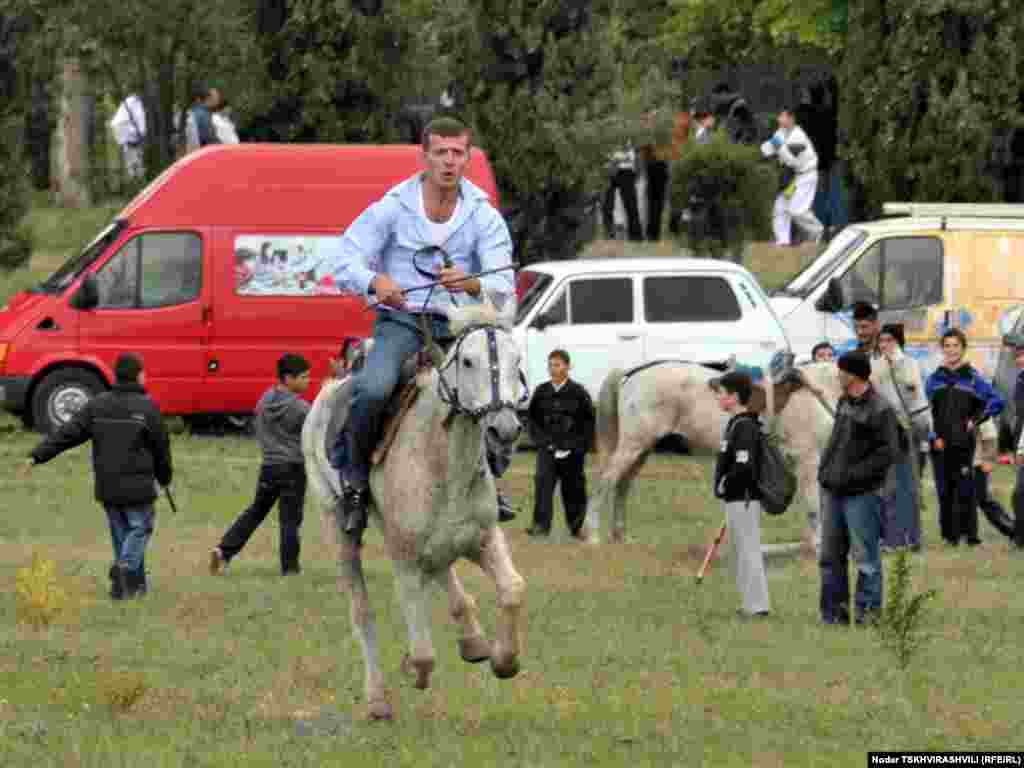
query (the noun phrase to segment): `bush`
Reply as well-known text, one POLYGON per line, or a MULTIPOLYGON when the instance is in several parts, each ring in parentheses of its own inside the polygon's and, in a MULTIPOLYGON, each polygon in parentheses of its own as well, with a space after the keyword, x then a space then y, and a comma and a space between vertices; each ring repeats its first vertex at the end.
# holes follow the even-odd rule
POLYGON ((680 160, 673 164, 670 194, 674 210, 690 209, 691 220, 680 232, 681 243, 696 255, 718 258, 731 254, 738 257, 747 241, 770 238, 772 205, 778 190, 779 177, 777 164, 762 157, 758 148, 731 143, 719 130, 708 144, 687 146, 680 160))
POLYGON ((64 610, 67 602, 67 592, 58 579, 55 562, 34 553, 29 566, 18 569, 16 576, 16 593, 17 621, 38 629, 48 626, 56 620, 64 610))

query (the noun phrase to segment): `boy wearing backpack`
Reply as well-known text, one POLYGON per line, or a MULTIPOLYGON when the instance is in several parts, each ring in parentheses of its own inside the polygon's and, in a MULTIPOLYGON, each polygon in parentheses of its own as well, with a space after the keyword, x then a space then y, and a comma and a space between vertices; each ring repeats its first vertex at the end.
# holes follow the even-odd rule
POLYGON ((896 416, 892 406, 870 385, 871 361, 863 351, 853 350, 840 357, 838 364, 840 379, 844 392, 837 405, 833 431, 821 459, 818 477, 825 503, 819 564, 821 575, 820 611, 823 623, 848 625, 850 593, 847 563, 852 550, 858 573, 855 598, 856 622, 861 624, 880 613, 882 604, 882 568, 880 554, 883 513, 882 491, 889 468, 900 456, 896 416))
POLYGON ((710 383, 717 393, 720 408, 731 416, 725 428, 715 470, 714 491, 717 498, 721 499, 734 546, 736 566, 736 582, 743 604, 740 615, 762 617, 770 614, 770 603, 760 538, 761 493, 758 485, 761 427, 757 415, 747 409, 751 397, 752 385, 750 375, 733 370, 710 383))

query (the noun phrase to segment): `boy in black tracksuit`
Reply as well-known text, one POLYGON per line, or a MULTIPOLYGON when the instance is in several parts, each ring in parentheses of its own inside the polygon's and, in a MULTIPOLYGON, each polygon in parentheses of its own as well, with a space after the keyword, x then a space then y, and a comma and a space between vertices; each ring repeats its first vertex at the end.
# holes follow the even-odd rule
POLYGON ((926 393, 932 405, 935 434, 931 436, 933 465, 937 492, 940 504, 940 526, 942 538, 955 547, 963 536, 971 546, 980 544, 974 482, 974 457, 978 426, 987 419, 996 416, 1003 410, 1004 402, 991 386, 970 364, 962 361, 968 340, 961 330, 953 328, 942 335, 944 363, 929 376, 926 385, 926 393))
POLYGON ((584 521, 587 501, 584 467, 585 457, 593 437, 595 414, 591 398, 583 386, 568 378, 570 359, 565 350, 554 350, 549 355, 548 364, 551 381, 538 385, 529 405, 529 424, 537 450, 533 524, 526 532, 532 536, 546 536, 550 534, 553 510, 553 496, 556 483, 560 483, 567 525, 572 535, 579 538, 584 521))
POLYGON ((734 546, 736 567, 736 581, 743 605, 739 613, 743 616, 767 616, 771 610, 760 538, 761 495, 758 487, 760 460, 760 424, 757 414, 747 410, 752 391, 751 377, 743 372, 733 371, 709 382, 717 394, 720 408, 731 416, 725 428, 715 468, 714 489, 716 497, 722 500, 730 536, 734 546))
POLYGON ((277 363, 278 383, 266 391, 257 404, 254 423, 263 454, 255 500, 239 517, 224 535, 219 545, 211 551, 209 567, 212 574, 217 574, 239 553, 276 503, 279 510, 280 544, 280 564, 283 575, 301 572, 299 531, 303 518, 303 509, 307 478, 301 446, 301 433, 310 405, 298 396, 309 387, 309 364, 301 355, 284 354, 277 363))
POLYGON ((1013 544, 1019 549, 1024 549, 1024 334, 1011 334, 1004 338, 1004 343, 1013 349, 1018 373, 1013 395, 1015 408, 1016 422, 1014 431, 1015 461, 1017 468, 1017 477, 1012 499, 1015 522, 1013 544))
POLYGON ((143 595, 147 590, 144 562, 145 549, 153 531, 153 502, 157 496, 156 481, 165 487, 171 483, 172 471, 169 439, 156 403, 145 394, 142 360, 134 354, 122 354, 115 363, 115 384, 112 390, 98 395, 87 402, 60 430, 43 440, 32 453, 25 471, 34 464, 43 464, 65 451, 91 439, 95 480, 95 498, 105 506, 112 537, 114 560, 110 570, 111 597, 116 600, 143 595))

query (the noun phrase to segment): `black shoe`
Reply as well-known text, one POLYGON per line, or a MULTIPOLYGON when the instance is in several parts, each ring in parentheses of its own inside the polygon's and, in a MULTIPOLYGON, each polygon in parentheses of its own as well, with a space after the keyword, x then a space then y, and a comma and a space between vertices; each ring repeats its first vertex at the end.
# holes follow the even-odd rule
POLYGON ((300 565, 296 564, 282 568, 282 576, 294 575, 302 574, 302 569, 300 565))
POLYGON ((122 587, 123 599, 130 599, 144 595, 147 591, 147 587, 144 572, 127 570, 122 566, 118 564, 117 568, 120 574, 122 587))
POLYGON ((369 489, 358 489, 351 485, 346 484, 343 491, 344 531, 358 547, 361 543, 363 533, 367 525, 369 489))
POLYGON ((527 535, 533 537, 546 537, 550 535, 550 531, 534 525, 525 530, 527 535))
POLYGON ((498 519, 499 523, 509 522, 516 518, 516 514, 508 499, 502 494, 498 492, 497 499, 498 519))
POLYGON ((109 576, 111 584, 110 593, 111 600, 122 600, 124 597, 124 586, 122 574, 123 572, 117 563, 113 563, 109 570, 109 576))
POLYGON ((967 545, 972 547, 980 545, 983 541, 978 538, 967 538, 967 545))

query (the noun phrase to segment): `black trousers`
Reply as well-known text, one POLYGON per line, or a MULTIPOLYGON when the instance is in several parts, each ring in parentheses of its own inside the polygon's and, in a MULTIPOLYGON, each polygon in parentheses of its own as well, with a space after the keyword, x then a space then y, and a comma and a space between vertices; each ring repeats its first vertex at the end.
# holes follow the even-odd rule
POLYGON ((251 536, 262 523, 276 502, 278 504, 280 537, 280 565, 283 573, 293 572, 299 569, 300 541, 299 531, 302 522, 306 483, 305 467, 301 464, 262 465, 254 501, 236 520, 225 534, 219 546, 226 560, 230 560, 241 551, 251 536))
POLYGON ((636 188, 636 173, 631 170, 619 170, 612 176, 604 198, 602 211, 603 215, 603 220, 607 238, 614 239, 615 235, 614 214, 616 189, 620 192, 627 217, 629 240, 638 241, 644 239, 640 221, 636 188))
POLYGON ((646 169, 647 178, 646 187, 647 213, 647 227, 646 240, 651 241, 656 241, 660 239, 663 214, 669 177, 669 167, 667 162, 655 160, 647 164, 646 169))
POLYGON ((961 538, 966 538, 969 543, 979 542, 978 519, 978 510, 975 494, 975 483, 973 461, 973 449, 953 449, 947 448, 941 451, 933 451, 931 455, 936 488, 940 506, 939 519, 942 538, 951 544, 958 544, 961 538))
POLYGON ((533 526, 544 531, 550 531, 553 517, 553 497, 556 484, 560 484, 562 500, 568 529, 574 535, 578 534, 584 522, 587 502, 586 484, 584 472, 585 453, 576 451, 563 459, 556 459, 551 451, 546 448, 539 448, 537 454, 533 526))
POLYGON ((1018 466, 1017 473, 1016 484, 1013 492, 1012 501, 1015 520, 1015 524, 1013 542, 1019 548, 1024 548, 1024 466, 1018 466))

